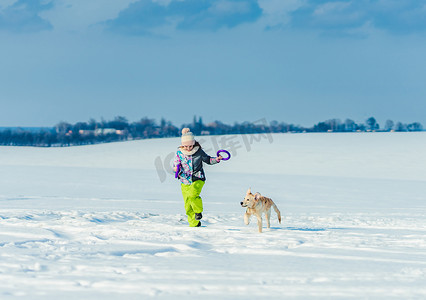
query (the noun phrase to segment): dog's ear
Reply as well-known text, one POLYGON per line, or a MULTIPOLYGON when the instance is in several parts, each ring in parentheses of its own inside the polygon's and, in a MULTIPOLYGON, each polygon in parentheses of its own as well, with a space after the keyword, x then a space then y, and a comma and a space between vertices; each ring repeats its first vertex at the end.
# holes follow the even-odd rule
POLYGON ((246 193, 247 195, 251 194, 251 188, 249 188, 246 193))
POLYGON ((262 195, 258 192, 256 192, 255 196, 255 200, 258 200, 262 195))

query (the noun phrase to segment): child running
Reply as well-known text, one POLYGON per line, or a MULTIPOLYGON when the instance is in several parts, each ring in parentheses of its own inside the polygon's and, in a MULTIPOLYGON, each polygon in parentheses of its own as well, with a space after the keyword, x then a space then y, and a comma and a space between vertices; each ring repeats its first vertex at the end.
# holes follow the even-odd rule
POLYGON ((206 180, 203 168, 203 162, 211 165, 219 163, 222 159, 222 156, 215 157, 211 157, 204 152, 200 144, 195 139, 193 134, 188 127, 182 130, 181 145, 178 149, 174 162, 174 169, 175 173, 179 164, 180 164, 180 170, 178 176, 181 183, 181 189, 184 200, 184 204, 186 213, 190 227, 200 227, 202 218, 203 206, 202 200, 200 194, 206 180))

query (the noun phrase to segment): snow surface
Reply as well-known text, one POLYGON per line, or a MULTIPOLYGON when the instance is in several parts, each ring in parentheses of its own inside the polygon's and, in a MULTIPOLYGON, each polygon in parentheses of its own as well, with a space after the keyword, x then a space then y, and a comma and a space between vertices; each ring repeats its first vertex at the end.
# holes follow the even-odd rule
POLYGON ((414 133, 290 134, 202 137, 202 143, 207 152, 213 155, 220 145, 232 150, 233 158, 214 166, 205 166, 207 182, 202 193, 204 210, 201 228, 188 228, 184 213, 179 184, 170 172, 170 159, 179 143, 179 139, 159 139, 65 148, 0 147, 0 299, 254 299, 426 299, 426 132, 414 133), (273 211, 271 228, 259 235, 255 218, 249 226, 243 224, 244 209, 239 205, 248 187, 272 198, 281 210, 283 221, 280 225, 273 211))

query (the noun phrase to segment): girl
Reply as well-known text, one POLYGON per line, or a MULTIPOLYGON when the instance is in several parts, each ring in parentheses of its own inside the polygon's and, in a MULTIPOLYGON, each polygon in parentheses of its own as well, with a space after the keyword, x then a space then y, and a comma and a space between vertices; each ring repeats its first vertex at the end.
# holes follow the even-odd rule
POLYGON ((205 182, 205 176, 203 168, 203 162, 211 165, 219 163, 222 159, 222 156, 215 157, 210 157, 203 151, 201 146, 195 139, 189 128, 184 128, 182 131, 181 144, 178 149, 174 162, 174 171, 176 172, 178 164, 180 164, 179 178, 181 182, 181 187, 185 208, 186 214, 188 218, 189 226, 193 227, 197 227, 201 226, 201 222, 203 207, 202 199, 201 199, 200 194, 205 182))

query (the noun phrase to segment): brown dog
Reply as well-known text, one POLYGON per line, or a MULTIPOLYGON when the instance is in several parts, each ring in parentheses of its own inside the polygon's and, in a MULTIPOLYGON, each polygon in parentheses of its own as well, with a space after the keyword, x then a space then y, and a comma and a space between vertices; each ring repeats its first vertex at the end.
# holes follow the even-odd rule
POLYGON ((251 189, 249 188, 243 201, 241 204, 242 207, 248 207, 244 216, 244 221, 247 226, 250 222, 250 218, 253 214, 257 217, 258 223, 258 227, 260 234, 262 231, 262 214, 264 213, 266 217, 267 224, 267 228, 271 228, 270 227, 271 208, 272 206, 277 214, 279 223, 281 223, 281 215, 279 210, 273 201, 269 198, 262 196, 259 192, 254 195, 251 193, 251 189))

